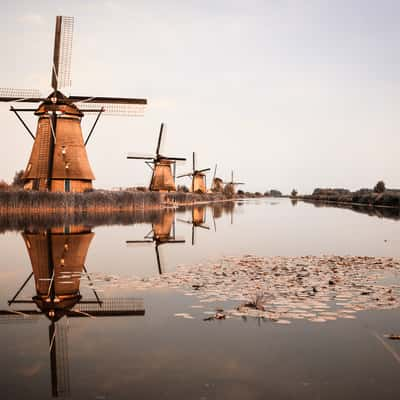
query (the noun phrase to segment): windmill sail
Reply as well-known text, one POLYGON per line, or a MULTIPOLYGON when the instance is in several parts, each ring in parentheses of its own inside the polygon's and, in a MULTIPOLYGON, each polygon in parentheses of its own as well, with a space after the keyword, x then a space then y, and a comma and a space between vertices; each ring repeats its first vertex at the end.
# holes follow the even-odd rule
POLYGON ((27 89, 5 88, 0 88, 0 101, 5 102, 29 102, 34 103, 43 101, 44 99, 40 91, 35 89, 27 89))
POLYGON ((56 21, 55 37, 53 58, 52 75, 52 87, 56 90, 71 87, 71 59, 72 51, 73 29, 74 20, 73 17, 57 16, 56 21))
POLYGON ((99 111, 101 110, 105 116, 143 116, 146 108, 146 103, 140 101, 144 99, 130 99, 134 101, 131 103, 120 103, 112 102, 108 103, 104 102, 75 102, 76 106, 84 113, 89 111, 89 112, 94 110, 99 111))

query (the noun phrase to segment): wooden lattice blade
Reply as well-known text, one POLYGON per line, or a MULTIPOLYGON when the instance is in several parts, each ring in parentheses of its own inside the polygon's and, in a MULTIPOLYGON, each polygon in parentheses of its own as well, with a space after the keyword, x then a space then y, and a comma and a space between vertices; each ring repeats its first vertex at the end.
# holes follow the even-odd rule
POLYGON ((0 102, 26 102, 35 103, 40 102, 44 100, 44 98, 39 90, 33 89, 28 89, 6 88, 0 88, 0 102))
POLYGON ((74 18, 65 16, 57 16, 56 21, 55 36, 53 57, 52 76, 52 86, 55 90, 67 87, 71 87, 71 58, 72 52, 73 30, 74 18))

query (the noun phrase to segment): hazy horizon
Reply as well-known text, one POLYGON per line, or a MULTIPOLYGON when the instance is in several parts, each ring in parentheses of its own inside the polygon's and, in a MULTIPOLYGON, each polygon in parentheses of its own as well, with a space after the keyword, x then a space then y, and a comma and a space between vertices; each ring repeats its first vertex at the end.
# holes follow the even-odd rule
MULTIPOLYGON (((37 88, 47 95, 50 91, 50 72, 56 14, 75 16, 72 62, 72 95, 142 97, 149 99, 144 117, 102 117, 87 148, 90 162, 96 177, 95 188, 105 188, 147 185, 151 171, 142 161, 126 160, 127 152, 154 152, 160 123, 165 121, 167 128, 163 149, 166 155, 186 156, 189 161, 183 166, 179 166, 178 173, 190 171, 192 150, 197 152, 198 167, 205 168, 218 164, 218 176, 228 180, 232 168, 237 179, 246 183, 244 190, 263 191, 273 188, 288 193, 294 187, 301 193, 311 192, 315 187, 372 188, 380 178, 391 188, 400 188, 400 172, 396 162, 400 140, 396 130, 399 80, 400 3, 393 1, 235 1, 71 1, 63 3, 41 0, 34 2, 18 0, 0 3, 1 17, 0 47, 2 54, 0 87, 37 88)), ((32 140, 9 109, 9 104, 0 103, 0 121, 3 144, 0 148, 0 179, 11 181, 16 170, 25 168, 31 151, 32 140)), ((93 116, 86 116, 83 123, 84 137, 93 122, 93 116)), ((24 113, 29 125, 35 131, 35 116, 24 113)), ((187 178, 177 182, 188 185, 187 178)))

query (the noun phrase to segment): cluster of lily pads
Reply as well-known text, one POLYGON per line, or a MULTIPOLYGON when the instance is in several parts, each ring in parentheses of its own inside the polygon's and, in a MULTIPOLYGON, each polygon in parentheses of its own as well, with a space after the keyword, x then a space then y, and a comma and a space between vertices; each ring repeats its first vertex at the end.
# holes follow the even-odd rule
MULTIPOLYGON (((166 273, 160 276, 143 279, 139 278, 121 279, 117 277, 104 277, 104 281, 109 286, 127 287, 137 289, 171 288, 184 290, 184 294, 198 299, 198 303, 190 307, 200 309, 207 315, 206 320, 239 317, 253 317, 266 319, 282 324, 288 324, 295 319, 303 319, 315 322, 325 322, 340 318, 353 319, 358 311, 367 310, 392 309, 400 306, 400 285, 396 283, 400 274, 400 260, 394 258, 378 257, 341 256, 263 257, 246 255, 241 257, 225 257, 217 262, 187 266, 178 266, 174 272, 166 273), (231 308, 222 307, 228 301, 231 308)), ((196 318, 190 312, 180 312, 174 316, 189 319, 196 318)))

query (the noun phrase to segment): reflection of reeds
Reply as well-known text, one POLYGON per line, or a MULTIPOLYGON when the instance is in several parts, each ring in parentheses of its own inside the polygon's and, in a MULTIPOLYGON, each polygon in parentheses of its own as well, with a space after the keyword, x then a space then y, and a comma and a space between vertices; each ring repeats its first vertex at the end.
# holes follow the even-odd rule
POLYGON ((87 227, 92 227, 104 225, 128 225, 140 223, 158 223, 161 219, 162 213, 161 209, 139 209, 133 212, 119 212, 83 213, 64 214, 58 213, 36 213, 29 215, 16 213, 0 214, 0 233, 8 231, 20 231, 24 230, 35 231, 42 229, 75 225, 83 225, 87 227))
MULTIPOLYGON (((85 212, 87 211, 69 213, 57 212, 38 212, 34 213, 24 212, 19 213, 15 212, 5 213, 0 211, 0 233, 8 231, 20 231, 25 230, 34 231, 45 229, 75 225, 85 226, 89 228, 104 225, 130 225, 140 223, 148 223, 155 224, 161 222, 162 216, 165 211, 181 213, 192 209, 192 205, 181 205, 175 208, 163 208, 159 207, 147 208, 139 208, 132 211, 125 211, 115 212, 115 210, 94 212, 95 211, 85 212)), ((224 202, 222 203, 210 203, 209 207, 220 207, 223 203, 223 208, 232 202, 224 202)))

